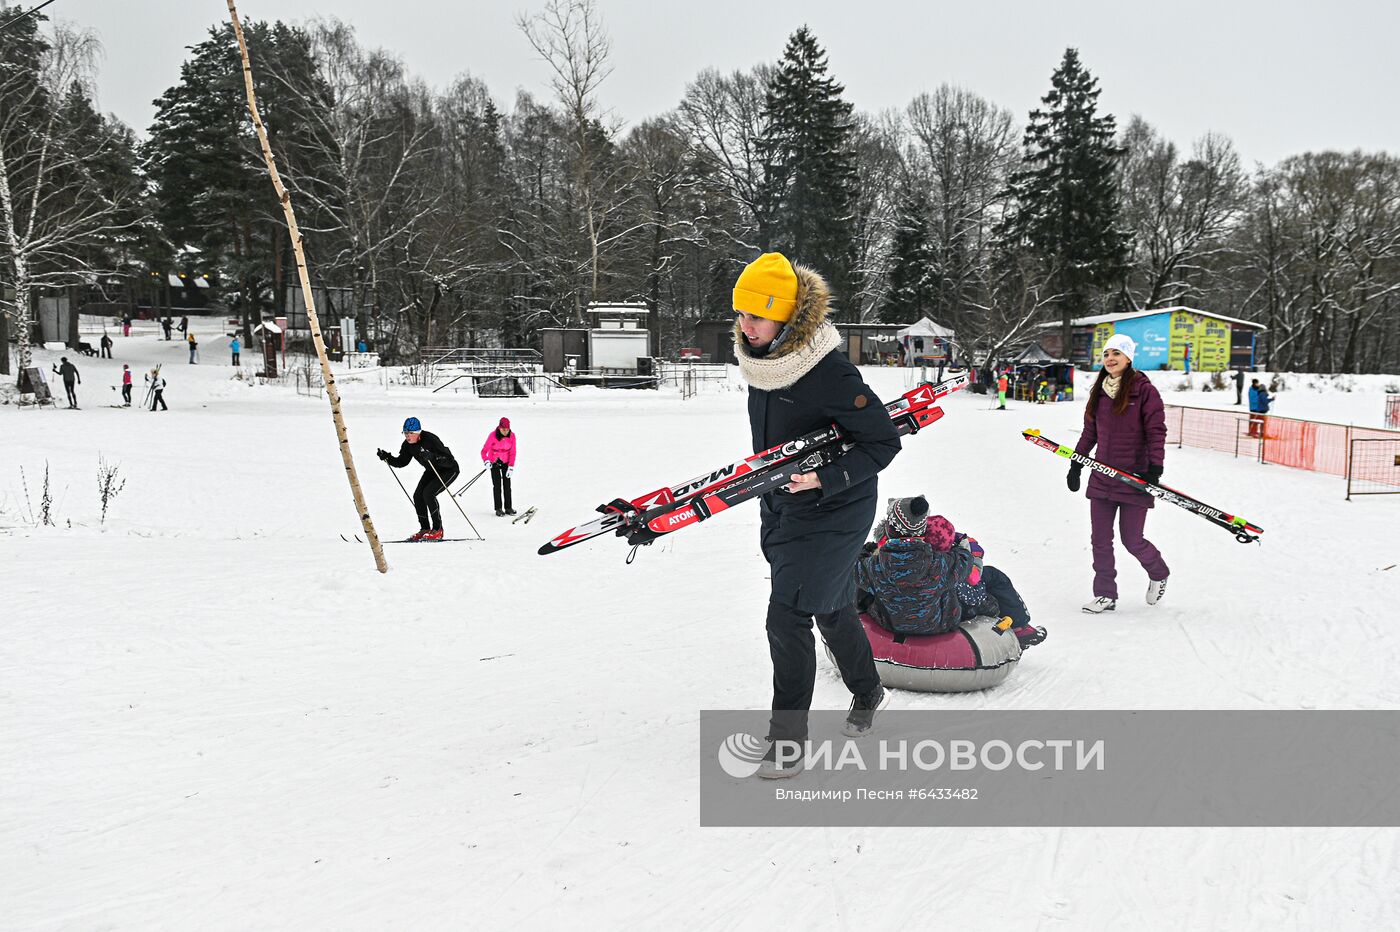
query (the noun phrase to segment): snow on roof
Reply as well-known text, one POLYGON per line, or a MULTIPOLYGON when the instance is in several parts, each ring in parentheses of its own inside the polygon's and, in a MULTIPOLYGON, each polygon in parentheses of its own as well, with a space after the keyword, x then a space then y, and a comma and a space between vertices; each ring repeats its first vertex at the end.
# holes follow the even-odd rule
POLYGON ((1074 319, 1070 322, 1074 326, 1092 325, 1180 311, 1192 313, 1246 327, 1262 330, 1268 329, 1262 324, 1229 317, 1216 313, 1184 306, 1172 306, 1147 310, 1090 316, 1074 319))
POLYGON ((1040 343, 1033 341, 1018 353, 1011 361, 1016 364, 1027 365, 1045 365, 1068 362, 1066 360, 1054 357, 1044 350, 1040 343))
POLYGON ((254 328, 254 332, 263 331, 279 334, 283 332, 282 328, 274 321, 270 320, 266 320, 261 322, 258 326, 254 328))
POLYGON ((943 338, 948 338, 954 336, 954 330, 939 325, 927 317, 923 317, 917 322, 897 332, 900 338, 916 336, 929 336, 943 338))

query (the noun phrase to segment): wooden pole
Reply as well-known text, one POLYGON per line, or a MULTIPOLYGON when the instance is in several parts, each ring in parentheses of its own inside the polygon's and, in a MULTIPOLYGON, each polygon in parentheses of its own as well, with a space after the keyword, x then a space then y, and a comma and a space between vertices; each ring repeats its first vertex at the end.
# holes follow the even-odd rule
POLYGON ((289 195, 281 180, 263 123, 258 112, 248 48, 234 0, 226 0, 240 51, 249 111, 260 142, 267 168, 287 221, 314 346, 318 356, 331 407, 341 455, 356 509, 374 556, 377 569, 382 573, 387 572, 387 565, 380 541, 371 520, 357 476, 341 410, 339 391, 330 367, 316 311, 299 228, 289 195))

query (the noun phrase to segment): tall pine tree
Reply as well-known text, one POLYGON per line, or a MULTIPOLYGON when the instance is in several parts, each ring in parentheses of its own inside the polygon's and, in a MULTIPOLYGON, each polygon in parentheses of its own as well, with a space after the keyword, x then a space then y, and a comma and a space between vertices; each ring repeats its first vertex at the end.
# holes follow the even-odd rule
POLYGON ((758 221, 760 245, 766 250, 779 250, 822 273, 832 288, 838 306, 843 306, 856 291, 852 277, 854 251, 853 210, 856 180, 852 104, 842 99, 843 86, 827 75, 827 56, 805 25, 791 36, 767 90, 763 134, 758 146, 764 169, 758 221))
MULTIPOLYGON (((207 40, 190 48, 190 57, 181 67, 180 83, 170 88, 155 102, 158 110, 142 152, 146 171, 155 188, 156 214, 176 248, 195 247, 202 257, 198 271, 218 273, 224 296, 234 291, 247 339, 267 306, 282 308, 291 262, 282 211, 271 187, 248 113, 239 52, 230 24, 210 28, 207 40)), ((311 108, 324 106, 305 32, 281 23, 248 22, 245 26, 257 87, 259 108, 288 184, 299 187, 302 178, 316 178, 317 167, 308 163, 305 138, 312 123, 311 108)))
POLYGON ((894 323, 913 323, 933 312, 937 297, 937 277, 934 252, 930 239, 929 203, 926 192, 916 188, 901 199, 896 218, 892 244, 892 264, 889 275, 889 288, 881 315, 882 321, 894 323))
POLYGON ((1010 189, 1016 203, 1004 231, 1015 244, 1026 247, 1046 265, 1059 297, 1064 353, 1070 350, 1070 319, 1085 312, 1093 290, 1112 286, 1126 270, 1127 240, 1118 226, 1119 194, 1115 168, 1124 151, 1115 144, 1116 121, 1112 115, 1097 115, 1098 83, 1082 65, 1076 49, 1069 48, 1052 78, 1052 90, 1041 100, 1045 108, 1032 111, 1023 140, 1023 166, 1011 176, 1010 189))

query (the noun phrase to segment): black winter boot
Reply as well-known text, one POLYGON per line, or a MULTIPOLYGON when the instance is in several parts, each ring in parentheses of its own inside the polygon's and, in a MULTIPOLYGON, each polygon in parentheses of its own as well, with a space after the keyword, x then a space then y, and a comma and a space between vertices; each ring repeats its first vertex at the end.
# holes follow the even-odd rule
POLYGON ((848 717, 842 730, 845 735, 852 737, 862 737, 872 730, 876 714, 888 704, 890 697, 888 692, 880 685, 870 692, 854 696, 848 717))

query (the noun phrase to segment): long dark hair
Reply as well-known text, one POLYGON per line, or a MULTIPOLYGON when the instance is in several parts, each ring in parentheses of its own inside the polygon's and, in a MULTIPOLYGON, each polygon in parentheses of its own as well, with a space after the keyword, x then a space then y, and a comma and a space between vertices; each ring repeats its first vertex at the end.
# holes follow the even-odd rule
MULTIPOLYGON (((1130 362, 1124 367, 1117 396, 1114 399, 1112 413, 1116 415, 1125 414, 1129 404, 1131 389, 1138 374, 1130 362)), ((1092 421, 1096 415, 1099 399, 1104 393, 1102 386, 1104 381, 1108 376, 1108 370, 1101 368, 1090 393, 1085 412, 1085 422, 1092 421)))

